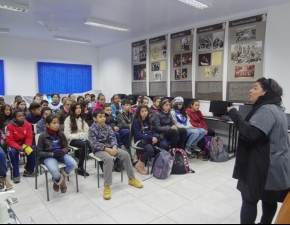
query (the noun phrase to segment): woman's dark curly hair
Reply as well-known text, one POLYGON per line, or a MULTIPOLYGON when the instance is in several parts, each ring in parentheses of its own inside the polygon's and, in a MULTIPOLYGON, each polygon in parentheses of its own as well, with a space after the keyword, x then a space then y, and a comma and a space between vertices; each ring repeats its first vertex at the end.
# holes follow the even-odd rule
MULTIPOLYGON (((141 126, 141 133, 144 134, 144 129, 142 121, 141 112, 141 111, 143 108, 147 109, 148 113, 147 118, 146 116, 145 120, 149 126, 149 129, 152 130, 153 130, 153 125, 151 120, 150 111, 149 107, 145 105, 141 105, 137 107, 135 115, 134 120, 138 120, 140 122, 141 126)), ((132 128, 131 134, 133 135, 134 131, 133 130, 133 125, 132 128)))
MULTIPOLYGON (((76 103, 71 106, 69 114, 70 118, 70 122, 71 130, 72 133, 77 133, 78 129, 77 122, 77 117, 75 113, 77 106, 81 106, 79 107, 82 108, 80 103, 76 103)), ((82 120, 82 128, 84 131, 84 126, 86 122, 86 120, 85 116, 82 111, 81 114, 79 116, 82 120)))

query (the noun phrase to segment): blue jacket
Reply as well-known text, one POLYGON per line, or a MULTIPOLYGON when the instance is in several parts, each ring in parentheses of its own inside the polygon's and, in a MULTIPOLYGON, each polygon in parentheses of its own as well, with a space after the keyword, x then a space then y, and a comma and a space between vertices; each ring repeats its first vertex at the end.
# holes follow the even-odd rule
POLYGON ((90 127, 89 132, 89 142, 92 148, 93 153, 97 152, 98 151, 104 151, 106 147, 107 148, 118 147, 117 140, 115 135, 111 127, 105 124, 101 127, 100 127, 95 123, 90 127))
POLYGON ((46 123, 44 119, 43 118, 37 123, 36 127, 37 131, 37 134, 43 133, 46 129, 46 123))
POLYGON ((141 124, 139 120, 137 119, 136 118, 133 122, 132 126, 132 130, 134 137, 134 142, 136 143, 141 140, 153 141, 152 140, 152 138, 155 137, 157 138, 159 136, 152 130, 150 130, 148 123, 146 121, 142 121, 143 126, 144 130, 142 134, 141 131, 141 124))
POLYGON ((118 108, 114 103, 111 105, 112 110, 112 114, 116 119, 117 117, 117 111, 123 110, 122 109, 122 108, 119 104, 118 108))
POLYGON ((29 115, 28 113, 25 117, 25 118, 29 123, 33 124, 37 124, 42 118, 41 116, 33 116, 31 112, 29 115))

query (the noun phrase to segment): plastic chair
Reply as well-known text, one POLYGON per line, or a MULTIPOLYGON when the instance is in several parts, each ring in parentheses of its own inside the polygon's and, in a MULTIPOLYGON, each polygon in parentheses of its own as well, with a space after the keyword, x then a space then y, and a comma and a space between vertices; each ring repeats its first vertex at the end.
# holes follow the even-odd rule
MULTIPOLYGON (((97 168, 97 176, 98 184, 98 188, 100 188, 100 181, 99 177, 100 179, 99 166, 100 164, 98 163, 102 162, 102 160, 94 155, 95 154, 91 153, 90 152, 89 157, 95 160, 95 168, 97 168)), ((121 182, 123 182, 123 166, 121 166, 121 182)), ((115 157, 112 157, 112 159, 115 159, 115 157)))
MULTIPOLYGON (((38 166, 40 166, 40 172, 42 168, 43 169, 45 174, 46 182, 47 200, 48 201, 50 201, 49 195, 48 180, 48 174, 49 170, 48 169, 44 164, 40 164, 37 155, 37 151, 35 151, 35 155, 36 159, 35 161, 36 165, 35 166, 36 170, 35 179, 35 189, 37 189, 37 184, 38 170, 38 166)), ((78 194, 79 190, 78 183, 78 178, 77 169, 75 169, 76 181, 76 191, 78 194)), ((60 162, 58 166, 60 170, 61 169, 66 167, 66 165, 60 162)), ((37 145, 40 134, 36 134, 35 137, 35 141, 36 145, 37 145)), ((69 176, 68 179, 67 177, 68 181, 69 181, 69 176)))

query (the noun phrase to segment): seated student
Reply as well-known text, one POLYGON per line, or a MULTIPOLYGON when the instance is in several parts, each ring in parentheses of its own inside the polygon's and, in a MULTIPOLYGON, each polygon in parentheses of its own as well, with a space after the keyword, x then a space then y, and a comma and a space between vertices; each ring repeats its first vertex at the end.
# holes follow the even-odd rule
MULTIPOLYGON (((8 169, 7 171, 6 155, 2 148, 0 146, 0 184, 1 184, 6 188, 3 190, 2 191, 10 190, 14 188, 13 187, 10 183, 7 178, 7 173, 8 169)), ((0 140, 2 140, 1 136, 1 132, 0 135, 0 140)), ((0 191, 1 193, 1 189, 0 191)))
POLYGON ((107 200, 111 199, 111 192, 110 187, 112 184, 112 173, 113 161, 112 157, 115 157, 121 160, 124 164, 125 170, 127 173, 129 179, 128 184, 133 186, 137 188, 143 188, 143 186, 135 177, 132 166, 130 156, 127 152, 123 150, 118 148, 117 141, 113 131, 110 126, 105 124, 105 120, 106 120, 104 111, 98 110, 93 111, 93 116, 95 123, 89 128, 89 141, 95 156, 101 159, 104 163, 103 170, 104 168, 104 190, 103 199, 107 200))
POLYGON ((39 137, 37 148, 38 156, 42 163, 47 167, 53 178, 53 188, 55 192, 59 192, 60 189, 62 194, 67 192, 67 188, 65 180, 73 170, 74 171, 77 166, 76 162, 71 156, 67 154, 69 149, 68 147, 68 143, 65 136, 61 130, 59 130, 59 124, 57 116, 53 115, 48 115, 45 120, 46 126, 45 130, 39 137), (59 161, 67 166, 59 171, 58 165, 59 161))
POLYGON ((161 98, 159 97, 154 97, 153 102, 153 104, 150 108, 150 114, 153 116, 157 111, 158 113, 159 104, 160 106, 161 98))
POLYGON ((69 98, 71 99, 73 103, 76 103, 76 98, 74 94, 69 94, 68 97, 69 98))
POLYGON ((46 117, 52 114, 52 110, 48 107, 44 107, 46 108, 42 108, 41 111, 41 115, 42 119, 38 122, 36 127, 37 131, 37 134, 43 133, 46 129, 46 123, 45 121, 46 117))
POLYGON ((185 150, 188 154, 192 154, 192 151, 200 152, 202 150, 197 147, 197 143, 204 137, 206 133, 205 129, 201 128, 196 128, 191 125, 189 116, 186 114, 186 110, 184 104, 184 99, 181 97, 176 97, 174 100, 174 105, 172 110, 171 111, 172 116, 176 126, 179 128, 185 128, 187 131, 187 136, 188 140, 186 144, 185 150))
POLYGON ((38 95, 34 96, 33 101, 35 103, 36 103, 40 104, 42 100, 41 100, 40 96, 36 96, 38 95))
POLYGON ((93 119, 91 110, 88 109, 88 106, 89 102, 88 102, 84 100, 85 101, 80 102, 82 110, 82 112, 85 116, 85 119, 89 127, 93 124, 93 119))
POLYGON ((126 145, 126 143, 129 143, 130 130, 128 129, 121 129, 119 128, 123 125, 117 123, 119 122, 117 120, 112 114, 112 109, 110 104, 105 104, 104 109, 106 119, 105 123, 111 127, 114 132, 115 135, 117 140, 118 146, 120 149, 122 144, 126 145))
POLYGON ((85 100, 83 96, 78 96, 77 99, 77 103, 79 103, 85 100))
POLYGON ((64 106, 64 101, 69 97, 64 96, 63 98, 62 96, 61 102, 62 104, 59 108, 60 110, 64 108, 63 104, 64 106))
MULTIPOLYGON (((123 99, 121 104, 122 108, 122 109, 118 115, 117 118, 118 125, 121 130, 124 129, 129 129, 130 131, 130 127, 132 123, 133 117, 133 115, 131 111, 131 104, 130 100, 126 99, 123 99)), ((124 143, 125 147, 129 150, 129 141, 128 143, 124 143)))
POLYGON ((154 156, 154 150, 153 146, 157 146, 162 148, 166 150, 170 150, 166 142, 160 142, 160 138, 159 137, 153 130, 153 126, 151 120, 149 111, 149 107, 145 105, 141 105, 137 107, 135 118, 132 125, 132 133, 134 137, 134 142, 137 147, 140 147, 144 149, 144 152, 141 158, 135 166, 136 170, 140 173, 144 175, 148 174, 146 170, 145 169, 145 163, 153 154, 154 156))
POLYGON ((143 105, 145 105, 149 107, 149 99, 145 96, 143 99, 143 105))
POLYGON ((61 105, 62 105, 60 101, 60 95, 58 94, 52 94, 52 101, 49 105, 50 108, 54 111, 59 110, 61 105))
POLYGON ((0 97, 0 106, 1 108, 4 104, 5 106, 5 101, 3 97, 0 97))
POLYGON ((23 98, 19 95, 16 95, 14 99, 14 101, 11 105, 12 108, 15 109, 16 109, 15 101, 16 102, 23 100, 21 99, 23 98))
POLYGON ((159 111, 158 112, 154 114, 154 123, 155 131, 163 137, 168 141, 170 141, 170 144, 171 148, 179 148, 184 149, 187 136, 187 130, 183 128, 179 128, 175 125, 174 121, 170 112, 170 102, 168 99, 164 99, 161 103, 159 107, 159 111))
POLYGON ((42 93, 38 93, 34 96, 36 96, 40 97, 41 101, 44 99, 44 95, 42 93))
POLYGON ((34 103, 34 102, 30 104, 29 109, 30 113, 25 116, 26 121, 32 124, 36 124, 42 119, 41 114, 41 105, 37 103, 34 103))
POLYGON ((91 94, 91 103, 93 107, 96 103, 96 99, 94 98, 96 98, 95 94, 91 94))
POLYGON ((47 100, 42 100, 40 104, 41 105, 41 109, 42 108, 48 107, 49 103, 47 100))
POLYGON ((5 144, 6 135, 5 128, 10 122, 12 118, 12 110, 10 105, 6 104, 0 108, 0 133, 2 138, 1 141, 1 146, 4 151, 7 152, 7 146, 5 144))
POLYGON ((17 109, 18 110, 22 111, 24 114, 25 116, 28 112, 27 105, 25 101, 23 100, 19 100, 16 105, 16 108, 13 110, 12 108, 12 112, 17 109))
MULTIPOLYGON (((80 103, 76 103, 71 106, 69 114, 64 123, 64 133, 66 137, 69 144, 70 145, 74 147, 80 148, 78 156, 79 160, 78 167, 78 174, 85 177, 85 171, 83 167, 86 151, 85 146, 87 141, 87 148, 88 147, 87 151, 89 152, 90 145, 88 144, 87 139, 88 141, 88 133, 89 127, 85 120, 85 117, 83 113, 82 115, 82 111, 80 103)), ((86 172, 86 176, 89 176, 88 172, 87 174, 86 172)))
POLYGON ((89 102, 88 106, 90 110, 91 108, 92 110, 93 105, 92 107, 91 99, 91 95, 87 93, 86 95, 85 93, 85 100, 89 102))
POLYGON ((64 108, 58 111, 57 111, 55 115, 58 117, 60 126, 59 127, 60 130, 64 131, 64 123, 69 114, 70 109, 72 104, 72 100, 68 98, 66 100, 65 98, 64 104, 64 108))
MULTIPOLYGON (((193 100, 190 104, 186 111, 186 112, 190 119, 190 124, 191 122, 192 126, 200 129, 204 129, 206 131, 205 134, 207 136, 215 136, 215 131, 209 128, 205 122, 204 119, 203 115, 199 109, 200 105, 200 102, 197 100, 193 100)), ((207 161, 208 159, 208 157, 204 154, 205 152, 204 151, 199 153, 198 154, 198 159, 202 160, 203 161, 207 161)), ((201 139, 198 144, 199 148, 204 149, 204 139, 201 139)))
POLYGON ((122 108, 120 104, 120 99, 119 95, 115 94, 111 99, 112 105, 111 104, 112 110, 112 114, 116 119, 117 117, 117 113, 122 110, 122 108))
POLYGON ((137 99, 137 101, 135 105, 132 105, 132 108, 137 108, 139 104, 140 105, 143 104, 144 99, 143 96, 139 96, 137 99))
POLYGON ((26 169, 23 175, 25 177, 34 177, 35 157, 34 151, 32 145, 33 137, 32 128, 31 124, 26 121, 23 112, 16 109, 13 113, 11 122, 7 125, 6 132, 6 140, 5 144, 9 147, 8 151, 13 167, 13 183, 20 183, 19 160, 19 155, 21 151, 27 155, 27 160, 26 169))
POLYGON ((97 109, 101 110, 103 109, 106 102, 105 97, 102 93, 100 93, 97 98, 97 101, 95 105, 92 109, 92 112, 97 109))

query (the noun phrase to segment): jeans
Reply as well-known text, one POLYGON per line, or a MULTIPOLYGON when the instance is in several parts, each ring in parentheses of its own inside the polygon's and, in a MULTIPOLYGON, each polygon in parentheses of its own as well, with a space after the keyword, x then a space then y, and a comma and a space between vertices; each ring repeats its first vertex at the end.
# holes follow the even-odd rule
POLYGON ((130 149, 129 145, 129 141, 130 131, 129 129, 122 129, 120 130, 118 131, 120 132, 115 132, 114 130, 115 137, 116 135, 117 142, 119 146, 119 148, 120 146, 121 148, 120 143, 123 143, 126 148, 126 149, 130 149))
MULTIPOLYGON (((144 153, 143 153, 141 158, 140 161, 144 163, 154 154, 154 149, 152 144, 145 144, 141 142, 140 141, 137 145, 137 147, 140 147, 144 149, 144 153)), ((166 142, 158 142, 154 145, 158 147, 159 147, 168 151, 169 149, 169 147, 166 142)))
MULTIPOLYGON (((9 148, 8 151, 8 152, 11 162, 13 169, 13 178, 18 177, 20 176, 19 165, 19 151, 13 148, 9 148)), ((26 168, 25 168, 27 172, 32 173, 34 172, 35 164, 35 154, 36 148, 35 146, 31 146, 31 147, 33 150, 33 152, 28 156, 27 157, 27 161, 26 168)))
POLYGON ((0 146, 0 177, 6 177, 7 172, 6 159, 6 155, 0 146))
POLYGON ((197 145, 198 142, 205 136, 206 132, 206 130, 202 128, 188 128, 186 129, 187 131, 187 138, 189 138, 186 145, 187 145, 188 149, 189 148, 193 145, 197 145))
MULTIPOLYGON (((57 160, 53 158, 46 158, 44 161, 44 165, 47 167, 53 178, 57 181, 59 181, 61 178, 61 174, 59 170, 58 164, 59 164, 57 160)), ((67 167, 64 168, 64 171, 67 173, 65 174, 69 174, 73 171, 74 171, 77 166, 77 164, 76 162, 70 155, 66 154, 65 156, 64 154, 63 165, 64 163, 67 167)))

